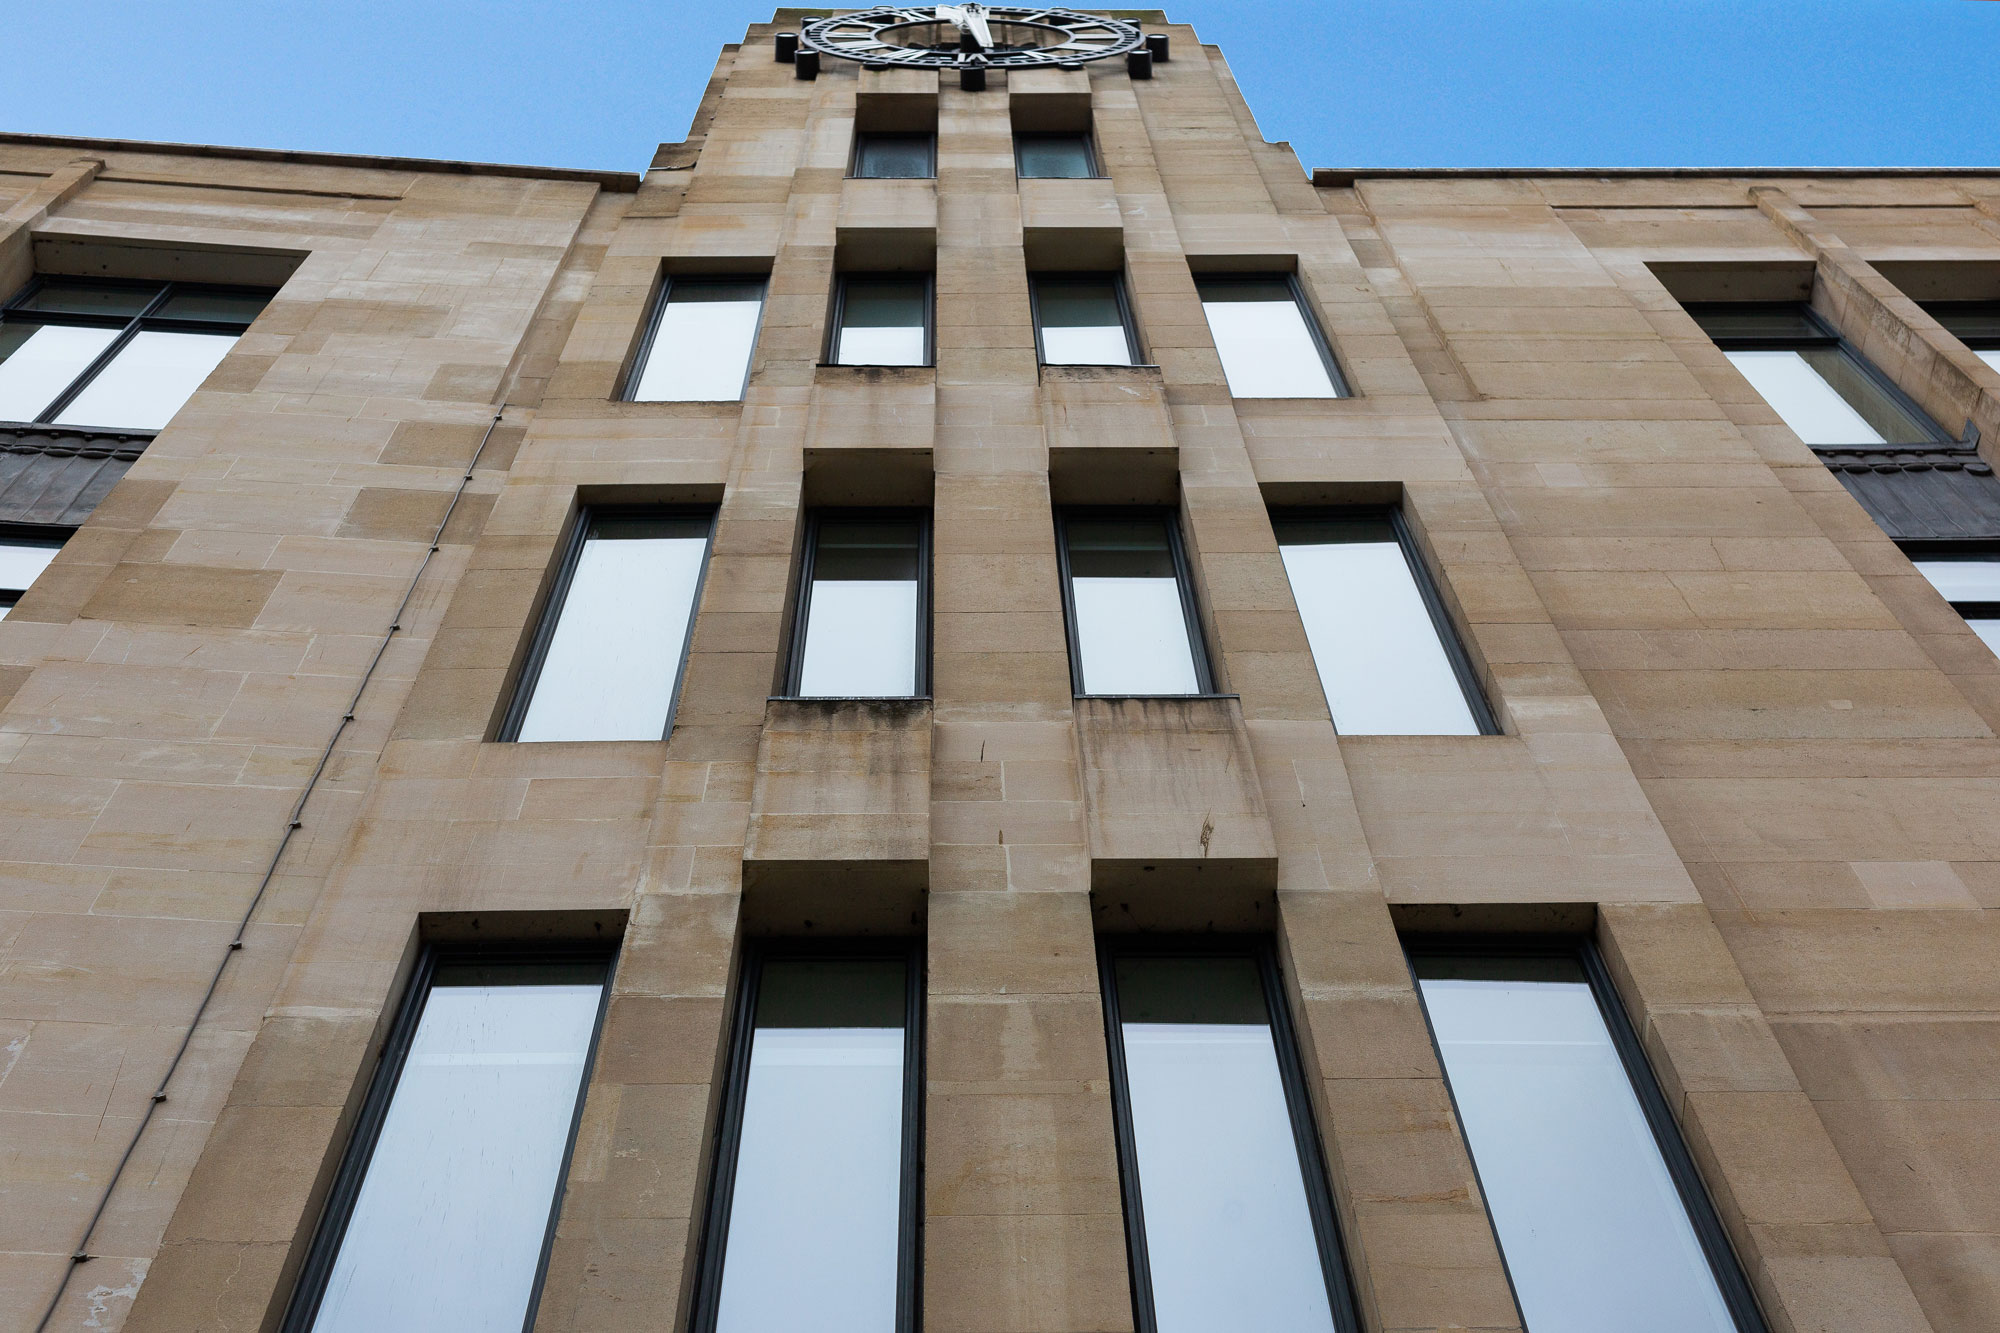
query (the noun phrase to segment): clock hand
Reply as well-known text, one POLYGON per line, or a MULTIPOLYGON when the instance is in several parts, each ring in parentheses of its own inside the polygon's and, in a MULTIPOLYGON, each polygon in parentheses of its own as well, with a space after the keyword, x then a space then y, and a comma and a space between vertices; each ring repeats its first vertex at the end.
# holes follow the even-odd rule
POLYGON ((993 40, 985 9, 982 4, 970 2, 962 5, 940 5, 935 8, 935 18, 941 22, 950 22, 959 28, 962 43, 969 42, 975 50, 984 51, 992 49, 993 40))

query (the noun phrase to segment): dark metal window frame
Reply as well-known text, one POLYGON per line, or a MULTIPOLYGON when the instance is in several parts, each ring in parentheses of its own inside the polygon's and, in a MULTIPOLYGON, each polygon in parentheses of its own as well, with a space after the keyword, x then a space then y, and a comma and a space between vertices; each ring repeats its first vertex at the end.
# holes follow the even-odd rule
MULTIPOLYGON (((1968 539, 1964 540, 1916 540, 1899 542, 1898 546, 1907 559, 1913 562, 1920 560, 1944 560, 1962 563, 1988 563, 2000 568, 2000 543, 1989 539, 1968 539)), ((2000 601, 1949 601, 1948 605, 1963 619, 2000 619, 2000 601)))
POLYGON ((672 733, 713 550, 718 511, 712 506, 580 505, 563 542, 556 575, 540 614, 514 693, 495 741, 516 742, 538 684, 546 656, 559 623, 593 518, 703 518, 709 525, 685 633, 679 654, 662 740, 672 733))
MULTIPOLYGON (((240 339, 254 321, 178 318, 155 313, 176 296, 191 294, 258 295, 268 304, 277 289, 220 284, 167 281, 101 279, 47 275, 38 277, 0 308, 0 321, 120 330, 117 336, 31 421, 7 425, 50 425, 144 331, 230 334, 240 339), (140 312, 132 315, 47 312, 22 307, 52 280, 64 284, 107 290, 136 291, 152 288, 157 292, 140 312)), ((150 436, 158 432, 152 429, 99 425, 63 426, 64 430, 150 436)))
MULTIPOLYGON (((1439 934, 1406 931, 1401 937, 1405 959, 1462 1138, 1464 1122, 1417 974, 1417 954, 1465 957, 1571 959, 1580 963, 1613 1044, 1724 1302, 1741 1333, 1769 1333, 1743 1266, 1731 1242, 1594 939, 1586 935, 1439 934)), ((1480 1180, 1482 1199, 1519 1313, 1519 1298, 1484 1183, 1480 1180)), ((1476 1154, 1467 1140, 1465 1147, 1476 1179, 1480 1179, 1476 1154)))
MULTIPOLYGON (((75 533, 76 529, 65 526, 11 523, 0 523, 0 545, 11 546, 18 545, 53 546, 59 551, 75 533)), ((11 610, 29 589, 0 588, 0 609, 11 610)))
POLYGON ((880 131, 856 130, 852 137, 847 175, 848 179, 882 179, 886 180, 917 179, 935 180, 937 172, 937 135, 935 131, 880 131), (928 170, 923 177, 883 177, 863 175, 860 170, 864 145, 869 140, 899 140, 906 141, 921 140, 925 142, 928 170))
POLYGON ((1078 131, 1016 131, 1013 136, 1017 180, 1103 179, 1107 178, 1095 145, 1095 137, 1090 129, 1078 131), (1022 171, 1021 148, 1023 142, 1081 139, 1089 172, 1085 177, 1065 177, 1031 176, 1022 171))
POLYGON ((929 509, 914 507, 849 507, 825 506, 807 511, 796 597, 788 646, 788 657, 782 698, 805 701, 830 701, 836 696, 804 696, 799 693, 811 612, 812 583, 822 519, 899 521, 915 519, 918 527, 918 597, 915 651, 914 693, 908 696, 871 696, 867 697, 927 699, 931 696, 932 514, 929 509))
POLYGON ((1122 273, 1110 270, 1090 271, 1029 272, 1029 295, 1038 366, 1116 365, 1121 363, 1051 363, 1046 359, 1040 310, 1040 291, 1042 284, 1080 286, 1087 282, 1110 281, 1126 339, 1130 361, 1126 365, 1134 367, 1146 364, 1137 331, 1133 310, 1122 273))
MULTIPOLYGON (((1810 337, 1788 336, 1707 336, 1721 350, 1799 351, 1817 349, 1834 349, 1889 399, 1910 415, 1930 437, 1932 445, 1953 445, 1961 442, 1947 433, 1929 413, 1857 348, 1858 347, 1806 302, 1685 302, 1683 308, 1700 326, 1703 315, 1710 312, 1782 311, 1799 313, 1820 334, 1810 337)), ((1899 445, 1867 446, 1857 441, 1854 446, 1892 450, 1926 446, 1899 445)), ((1814 450, 1841 447, 1836 445, 1815 445, 1814 450)))
POLYGON ((728 1055, 707 1203, 704 1209, 690 1333, 714 1333, 719 1311, 731 1208, 740 1149, 757 1004, 764 965, 769 961, 802 959, 817 961, 902 959, 906 967, 903 1113, 895 1333, 915 1333, 921 1318, 923 1171, 925 952, 922 938, 819 939, 771 937, 747 941, 733 1000, 728 1055))
POLYGON ((1963 301, 1928 301, 1919 303, 1924 312, 1971 351, 2000 350, 2000 333, 1984 336, 1959 333, 1944 323, 1944 319, 1960 311, 1989 313, 2000 320, 2000 301, 1986 300, 1967 300, 1963 301))
POLYGON ((1164 506, 1058 506, 1055 513, 1059 575, 1073 693, 1074 698, 1188 698, 1217 697, 1216 684, 1196 599, 1192 570, 1181 535, 1178 511, 1164 506), (1198 687, 1193 695, 1096 695, 1085 692, 1075 603, 1072 584, 1068 524, 1071 519, 1106 519, 1117 520, 1158 519, 1165 525, 1198 687))
POLYGON ((729 275, 688 275, 677 277, 671 273, 663 274, 641 339, 620 397, 620 401, 641 402, 636 396, 656 343, 675 285, 700 286, 745 283, 757 283, 761 288, 758 315, 745 360, 743 380, 734 399, 692 401, 743 401, 754 366, 762 318, 768 303, 769 273, 749 273, 729 275))
POLYGON ((1101 935, 1097 938, 1100 992, 1106 1027, 1116 1145, 1137 1333, 1156 1333, 1157 1325, 1145 1228, 1141 1184, 1125 1056, 1115 965, 1122 957, 1247 958, 1258 968, 1272 1037, 1334 1323, 1337 1333, 1358 1333, 1362 1327, 1332 1195, 1328 1170, 1275 949, 1269 936, 1101 935))
POLYGON ((1336 398, 1351 398, 1355 395, 1320 321, 1316 316, 1295 271, 1270 271, 1259 273, 1217 273, 1196 271, 1194 275, 1198 298, 1203 286, 1245 286, 1255 283, 1279 281, 1286 286, 1327 372, 1336 398))
POLYGON ((1504 734, 1483 688, 1469 652, 1446 607, 1437 581, 1400 505, 1359 505, 1355 506, 1279 506, 1269 511, 1273 526, 1285 521, 1386 520, 1390 525, 1464 698, 1482 735, 1504 734))
POLYGON ((903 279, 918 278, 923 282, 923 316, 924 357, 919 366, 889 365, 881 368, 898 369, 926 368, 935 366, 935 273, 931 271, 859 270, 837 274, 824 365, 857 367, 878 366, 882 363, 847 363, 840 360, 848 284, 852 280, 903 279))
POLYGON ((527 1333, 534 1327, 564 1198, 584 1106, 588 1095, 616 971, 618 950, 597 945, 568 947, 550 944, 465 946, 433 942, 422 947, 404 991, 388 1037, 380 1049, 362 1107, 321 1212, 280 1326, 280 1333, 311 1333, 401 1077, 440 963, 518 964, 603 962, 605 969, 603 987, 583 1066, 522 1329, 527 1333))

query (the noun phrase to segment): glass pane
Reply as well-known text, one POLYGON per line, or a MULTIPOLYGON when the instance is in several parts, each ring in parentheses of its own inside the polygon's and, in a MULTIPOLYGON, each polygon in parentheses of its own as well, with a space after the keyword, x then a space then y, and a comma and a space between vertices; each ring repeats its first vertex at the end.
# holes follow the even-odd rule
POLYGON ((799 691, 807 697, 907 697, 915 694, 919 600, 919 523, 915 520, 820 519, 818 526, 799 691))
POLYGON ((900 960, 771 960, 762 967, 727 1230, 717 1323, 718 1333, 758 1333, 807 1327, 827 1333, 888 1333, 895 1328, 902 1185, 906 964, 900 960))
POLYGON ((1981 350, 1977 354, 1981 360, 1996 370, 2000 370, 2000 348, 1981 350))
POLYGON ((1954 302, 1924 305, 1924 309, 1949 332, 1968 343, 2000 343, 2000 302, 1954 302))
POLYGON ((1912 415, 1895 403, 1840 349, 1831 347, 1802 350, 1738 350, 1725 353, 1784 421, 1808 444, 1927 443, 1933 438, 1912 415))
POLYGON ((864 134, 858 139, 854 174, 856 178, 901 179, 929 178, 933 175, 931 159, 931 137, 927 135, 864 134))
POLYGON ((1115 971, 1140 1197, 1159 1333, 1211 1333, 1225 1329, 1282 1330, 1286 1333, 1333 1329, 1325 1276, 1257 967, 1251 958, 1120 958, 1115 971))
POLYGON ((552 965, 438 967, 313 1326, 317 1333, 427 1333, 440 1329, 519 1330, 525 1321, 553 1203, 563 1175, 568 1141, 602 990, 603 966, 552 965))
POLYGON ((765 286, 763 280, 677 280, 670 284, 660 320, 632 396, 635 401, 737 401, 743 395, 761 312, 765 286))
POLYGON ((10 321, 0 324, 0 421, 34 421, 119 334, 119 330, 55 325, 39 325, 10 321))
POLYGON ((851 277, 844 279, 841 326, 838 335, 835 362, 847 365, 921 365, 927 363, 925 330, 928 283, 922 275, 873 277, 851 277))
POLYGON ((665 732, 706 551, 710 520, 705 517, 606 517, 593 518, 519 732, 520 741, 660 740, 665 732))
POLYGON ((1201 691, 1188 625, 1164 519, 1069 519, 1065 525, 1076 626, 1076 651, 1080 658, 1084 693, 1094 695, 1191 695, 1201 691))
POLYGON ((269 302, 271 294, 267 292, 241 292, 183 289, 171 296, 155 313, 162 316, 243 324, 248 324, 258 316, 269 302))
POLYGON ((19 593, 28 589, 61 549, 64 543, 54 540, 29 540, 6 538, 0 540, 0 591, 19 593))
POLYGON ((1732 1333, 1736 1330, 1579 964, 1567 959, 1493 960, 1418 956, 1415 961, 1424 1002, 1528 1327, 1536 1333, 1602 1333, 1605 1329, 1732 1333))
POLYGON ((1948 602, 2000 602, 2000 559, 1959 559, 1932 558, 1914 560, 1914 566, 1948 602))
POLYGON ((1995 619, 1977 616, 1967 616, 1966 623, 1995 654, 2000 654, 2000 619, 1995 619))
POLYGON ((58 423, 124 429, 158 430, 164 427, 236 343, 238 335, 150 331, 138 333, 55 418, 58 423))
POLYGON ((1134 361, 1113 278, 1081 279, 1036 278, 1036 307, 1044 363, 1054 365, 1131 365, 1134 361))
POLYGON ((141 312, 160 294, 162 284, 146 283, 129 285, 96 283, 87 281, 51 279, 44 282, 34 294, 21 301, 15 308, 20 310, 101 315, 130 316, 141 312))
POLYGON ((1337 731, 1351 735, 1473 735, 1481 732, 1401 546, 1388 522, 1381 520, 1284 521, 1277 525, 1281 554, 1337 731))
POLYGON ((1022 136, 1017 139, 1017 172, 1021 178, 1089 178, 1095 175, 1090 153, 1088 136, 1083 134, 1022 136))
POLYGON ((1689 312, 1712 339, 1745 337, 1813 339, 1827 336, 1824 329, 1810 319, 1803 305, 1796 303, 1766 304, 1750 303, 1689 306, 1689 312))
POLYGON ((1211 281, 1198 283, 1203 305, 1233 396, 1250 398, 1315 398, 1339 396, 1318 346, 1289 284, 1281 279, 1250 281, 1211 281))

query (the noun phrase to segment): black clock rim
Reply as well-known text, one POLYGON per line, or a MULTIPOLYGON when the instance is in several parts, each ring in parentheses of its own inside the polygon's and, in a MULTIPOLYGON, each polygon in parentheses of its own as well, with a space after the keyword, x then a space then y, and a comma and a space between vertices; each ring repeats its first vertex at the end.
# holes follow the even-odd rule
POLYGON ((884 6, 873 9, 811 20, 800 28, 800 45, 808 49, 858 63, 917 68, 950 68, 973 64, 994 68, 1077 64, 1122 56, 1143 48, 1146 37, 1137 25, 1122 19, 1062 7, 994 6, 987 9, 988 18, 996 22, 1027 22, 1058 14, 1119 31, 1119 40, 1102 50, 1082 51, 1065 46, 978 53, 905 48, 891 54, 882 51, 856 52, 823 38, 824 29, 874 22, 875 29, 907 25, 909 9, 901 6, 884 6))

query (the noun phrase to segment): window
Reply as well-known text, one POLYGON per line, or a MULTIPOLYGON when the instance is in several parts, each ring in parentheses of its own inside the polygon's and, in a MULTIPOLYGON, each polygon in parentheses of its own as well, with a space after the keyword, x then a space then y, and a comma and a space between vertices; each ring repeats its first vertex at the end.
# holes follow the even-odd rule
POLYGON ((1595 950, 1580 940, 1537 949, 1478 950, 1416 944, 1410 950, 1415 977, 1525 1322, 1536 1333, 1599 1333, 1607 1329, 1672 1329, 1679 1333, 1750 1333, 1763 1329, 1748 1287, 1595 950))
POLYGON ((1926 303, 1922 308, 1990 366, 2000 371, 2000 301, 1926 303))
POLYGON ((1912 555, 1914 566, 1952 606, 1976 634, 1996 653, 2000 653, 2000 553, 1956 555, 1912 555))
POLYGON ((839 281, 831 362, 839 365, 918 366, 931 364, 931 290, 929 274, 844 274, 839 281))
POLYGON ((853 178, 886 179, 921 179, 934 177, 935 137, 929 133, 863 133, 856 134, 852 173, 853 178))
POLYGON ((1265 942, 1205 941, 1189 948, 1104 938, 1100 956, 1117 1134, 1139 1333, 1212 1333, 1225 1329, 1282 1330, 1286 1333, 1358 1329, 1313 1120, 1270 948, 1265 942))
POLYGON ((917 514, 822 511, 809 515, 788 689, 796 697, 843 698, 914 697, 927 691, 925 663, 928 613, 928 521, 917 514))
POLYGON ((231 348, 273 295, 269 290, 213 287, 187 284, 45 278, 37 281, 0 311, 0 421, 50 424, 111 431, 155 431, 163 428, 231 348))
POLYGON ((748 951, 744 968, 699 1277, 695 1333, 752 1333, 807 1328, 836 1333, 905 1333, 915 1327, 920 1200, 922 976, 916 947, 782 946, 774 942, 748 951))
POLYGON ((1929 444, 1949 441, 1949 437, 1805 304, 1727 303, 1690 305, 1686 308, 1778 415, 1807 445, 1929 444))
POLYGON ((52 561, 64 544, 64 537, 57 535, 31 535, 12 533, 0 528, 0 619, 4 619, 22 596, 52 561))
POLYGON ((1022 133, 1015 136, 1017 175, 1021 178, 1057 178, 1066 179, 1093 178, 1099 175, 1089 134, 1085 132, 1066 133, 1022 133))
POLYGON ((1039 360, 1046 365, 1136 365, 1141 361, 1120 278, 1112 274, 1039 274, 1030 278, 1039 360))
POLYGON ((713 513, 587 509, 579 518, 530 659, 504 739, 536 741, 660 740, 669 730, 708 555, 713 513))
POLYGON ((1150 510, 1068 511, 1058 514, 1059 542, 1074 691, 1080 696, 1178 696, 1210 693, 1212 689, 1177 524, 1170 513, 1150 510))
POLYGON ((532 1325, 604 1001, 610 962, 601 956, 511 958, 426 951, 371 1085, 354 1137, 336 1179, 284 1325, 286 1333, 376 1333, 409 1329, 516 1329, 532 1325))
POLYGON ((1311 319, 1295 280, 1288 274, 1257 276, 1197 276, 1197 288, 1233 396, 1241 398, 1333 398, 1347 395, 1330 351, 1316 323, 1311 319))
POLYGON ((1273 514, 1274 532, 1337 731, 1352 735, 1472 735, 1497 731, 1470 667, 1399 513, 1392 511, 1335 511, 1273 514))
POLYGON ((630 400, 646 402, 687 401, 736 401, 742 398, 750 369, 766 287, 763 276, 668 279, 662 290, 652 325, 631 380, 630 400))

